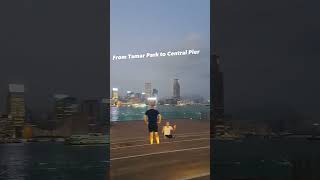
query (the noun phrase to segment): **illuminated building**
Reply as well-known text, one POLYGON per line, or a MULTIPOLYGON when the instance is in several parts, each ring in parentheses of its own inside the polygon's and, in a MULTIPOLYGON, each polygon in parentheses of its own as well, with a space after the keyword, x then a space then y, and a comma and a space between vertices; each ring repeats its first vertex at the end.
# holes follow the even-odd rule
POLYGON ((113 88, 112 91, 112 99, 119 99, 119 95, 118 88, 113 88))
POLYGON ((9 84, 9 93, 7 97, 7 111, 9 115, 11 115, 13 123, 14 124, 12 124, 15 130, 15 136, 18 137, 22 137, 22 130, 25 120, 26 114, 26 110, 24 92, 25 92, 24 85, 22 84, 9 84))
POLYGON ((15 129, 14 129, 12 116, 3 114, 0 114, 0 138, 3 137, 14 137, 15 135, 15 129))
POLYGON ((63 94, 56 94, 55 96, 54 94, 55 105, 54 103, 55 118, 58 120, 65 119, 74 115, 79 112, 79 105, 76 98, 63 94))
POLYGON ((129 98, 133 98, 135 94, 135 93, 131 91, 127 91, 126 97, 129 98))
POLYGON ((145 92, 142 92, 141 95, 141 99, 143 102, 146 98, 145 92))

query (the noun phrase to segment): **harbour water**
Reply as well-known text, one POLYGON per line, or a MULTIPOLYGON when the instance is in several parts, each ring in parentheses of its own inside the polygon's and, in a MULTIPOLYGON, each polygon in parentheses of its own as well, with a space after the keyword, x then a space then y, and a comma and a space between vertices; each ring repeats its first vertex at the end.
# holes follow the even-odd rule
POLYGON ((89 180, 91 179, 102 180, 106 179, 108 160, 108 152, 109 148, 108 145, 86 146, 76 146, 66 145, 62 143, 46 142, 41 143, 29 143, 7 144, 0 144, 0 180, 89 180))
MULTIPOLYGON (((204 114, 205 115, 210 111, 209 106, 201 105, 189 105, 181 106, 165 105, 161 105, 156 108, 162 115, 163 119, 199 119, 204 118, 204 114)), ((111 120, 114 121, 118 121, 137 120, 142 120, 144 114, 148 107, 132 107, 123 106, 119 107, 111 107, 111 120)))
POLYGON ((244 139, 240 141, 217 141, 213 142, 212 149, 214 152, 212 166, 214 180, 224 180, 241 178, 265 180, 320 180, 320 141, 311 141, 304 139, 280 139, 274 140, 252 139, 244 139))

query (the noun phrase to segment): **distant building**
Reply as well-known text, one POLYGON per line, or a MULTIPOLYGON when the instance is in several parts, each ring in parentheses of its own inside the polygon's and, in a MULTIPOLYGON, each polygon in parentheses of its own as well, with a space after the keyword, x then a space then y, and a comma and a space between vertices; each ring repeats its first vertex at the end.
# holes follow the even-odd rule
POLYGON ((146 95, 145 92, 142 92, 141 95, 141 101, 144 101, 146 99, 146 95))
POLYGON ((211 98, 213 99, 209 100, 212 102, 213 108, 213 123, 210 124, 213 126, 214 132, 218 135, 225 131, 224 127, 224 89, 223 78, 223 74, 220 70, 220 60, 221 58, 215 54, 211 55, 211 56, 213 63, 209 64, 213 67, 211 67, 212 71, 211 79, 211 83, 213 86, 211 94, 212 94, 211 98))
POLYGON ((231 121, 226 121, 225 124, 230 126, 231 128, 232 126, 232 131, 236 134, 252 134, 267 135, 270 131, 271 133, 271 129, 267 123, 263 121, 247 120, 229 120, 231 121))
POLYGON ((179 79, 174 79, 173 86, 173 99, 177 100, 175 101, 180 100, 180 88, 179 79))
POLYGON ((76 98, 72 97, 68 96, 70 95, 61 94, 58 94, 54 95, 54 110, 55 118, 56 120, 60 120, 65 119, 74 115, 77 113, 79 113, 79 104, 76 98))
POLYGON ((145 82, 145 91, 144 91, 146 98, 147 98, 151 97, 152 93, 152 87, 151 83, 147 82, 146 84, 145 82))
POLYGON ((108 117, 108 112, 109 114, 108 107, 108 99, 106 98, 102 99, 96 99, 84 100, 81 107, 81 113, 87 116, 89 124, 89 131, 92 132, 97 132, 99 128, 100 128, 106 124, 108 117))
POLYGON ((164 104, 177 104, 177 100, 170 98, 172 99, 166 99, 164 100, 164 104))
POLYGON ((14 137, 15 135, 15 127, 13 125, 13 120, 11 116, 6 114, 0 114, 0 138, 3 137, 14 137))
POLYGON ((108 104, 108 100, 107 98, 103 98, 100 100, 99 107, 99 111, 100 115, 99 119, 99 123, 104 124, 108 124, 110 119, 110 104, 108 104))
POLYGON ((81 105, 81 112, 88 116, 90 124, 91 123, 97 123, 95 122, 99 121, 100 113, 100 105, 98 100, 94 99, 87 99, 89 100, 84 100, 82 104, 81 105))
POLYGON ((112 90, 111 99, 110 100, 112 105, 117 105, 119 100, 119 92, 118 88, 113 88, 112 90))
POLYGON ((142 94, 140 93, 135 93, 135 97, 139 100, 141 101, 142 99, 142 94))
POLYGON ((26 113, 25 122, 30 123, 32 122, 33 118, 32 117, 32 113, 31 108, 30 110, 27 106, 26 109, 26 113))
POLYGON ((7 112, 12 118, 13 124, 15 131, 15 136, 18 137, 22 137, 22 134, 23 126, 25 122, 26 114, 25 95, 25 89, 23 84, 9 84, 9 92, 7 98, 7 112))
POLYGON ((126 97, 129 99, 134 97, 135 95, 136 94, 132 91, 127 91, 126 97))
POLYGON ((152 94, 153 97, 158 97, 158 90, 157 89, 153 89, 152 94))
POLYGON ((117 99, 115 100, 119 99, 119 93, 118 88, 113 88, 112 91, 112 99, 117 99))

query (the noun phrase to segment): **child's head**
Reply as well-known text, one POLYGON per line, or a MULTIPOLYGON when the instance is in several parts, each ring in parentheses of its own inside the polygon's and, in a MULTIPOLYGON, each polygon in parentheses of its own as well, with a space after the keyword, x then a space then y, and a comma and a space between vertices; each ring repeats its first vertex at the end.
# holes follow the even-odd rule
POLYGON ((154 108, 156 105, 157 104, 153 101, 151 101, 150 100, 149 105, 150 108, 154 108))
POLYGON ((166 121, 166 126, 170 126, 170 122, 168 121, 166 121))

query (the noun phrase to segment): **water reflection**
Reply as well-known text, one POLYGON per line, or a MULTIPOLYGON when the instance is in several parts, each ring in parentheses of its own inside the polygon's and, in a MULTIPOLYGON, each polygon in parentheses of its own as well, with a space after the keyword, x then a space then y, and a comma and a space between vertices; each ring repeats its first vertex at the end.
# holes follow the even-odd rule
POLYGON ((26 156, 28 149, 23 147, 23 144, 9 144, 7 145, 3 145, 1 146, 0 157, 1 161, 0 162, 0 179, 17 180, 23 180, 26 178, 24 177, 25 171, 25 163, 30 160, 30 157, 26 156))
POLYGON ((77 146, 65 145, 62 143, 23 143, 19 144, 6 144, 0 145, 0 180, 38 180, 75 179, 79 180, 96 179, 106 179, 106 172, 108 160, 107 156, 109 148, 107 145, 87 146, 77 146))
MULTIPOLYGON (((208 117, 207 113, 208 114, 210 110, 208 106, 199 105, 179 106, 170 106, 160 105, 156 107, 160 112, 162 115, 164 119, 202 119, 208 117)), ((132 107, 122 106, 120 107, 111 107, 111 120, 114 121, 137 120, 142 120, 144 114, 148 107, 132 107)))
POLYGON ((218 141, 212 142, 214 147, 214 152, 213 169, 215 173, 215 179, 218 180, 222 179, 227 180, 235 179, 241 177, 245 177, 250 179, 291 180, 320 180, 320 141, 314 142, 303 139, 285 139, 277 140, 245 139, 242 141, 218 141))
POLYGON ((119 108, 114 106, 112 106, 111 109, 111 118, 114 122, 115 121, 119 120, 119 108))

